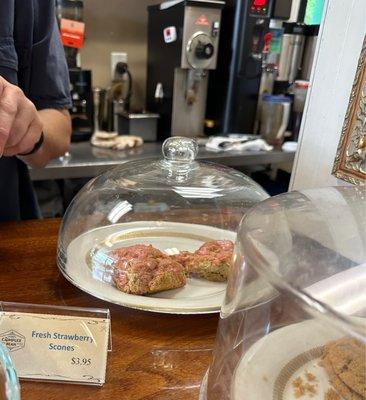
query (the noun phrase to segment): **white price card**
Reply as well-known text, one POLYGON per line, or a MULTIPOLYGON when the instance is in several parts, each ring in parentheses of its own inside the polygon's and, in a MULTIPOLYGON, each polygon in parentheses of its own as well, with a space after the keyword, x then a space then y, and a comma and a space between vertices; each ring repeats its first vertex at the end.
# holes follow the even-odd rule
POLYGON ((0 311, 0 343, 8 347, 19 378, 104 385, 105 380, 107 357, 110 329, 110 318, 88 317, 73 315, 44 314, 40 313, 9 311, 0 311))

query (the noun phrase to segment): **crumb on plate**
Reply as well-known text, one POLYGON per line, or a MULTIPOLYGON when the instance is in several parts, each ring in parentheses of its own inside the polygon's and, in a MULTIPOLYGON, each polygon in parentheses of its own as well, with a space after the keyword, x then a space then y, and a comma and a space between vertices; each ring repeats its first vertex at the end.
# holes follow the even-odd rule
MULTIPOLYGON (((292 385, 294 389, 294 394, 295 398, 299 398, 309 394, 310 397, 314 397, 317 393, 317 388, 315 384, 312 384, 308 382, 304 382, 303 377, 299 376, 292 381, 292 385)), ((315 379, 315 376, 311 376, 311 378, 315 379)), ((308 379, 307 375, 306 378, 308 379)))

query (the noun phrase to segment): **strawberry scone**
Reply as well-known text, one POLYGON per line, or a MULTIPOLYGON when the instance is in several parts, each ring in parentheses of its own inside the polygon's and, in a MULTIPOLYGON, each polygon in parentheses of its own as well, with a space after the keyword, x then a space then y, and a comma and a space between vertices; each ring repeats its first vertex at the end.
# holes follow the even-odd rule
POLYGON ((233 243, 228 240, 219 240, 215 241, 210 241, 203 244, 198 250, 193 253, 186 252, 182 252, 174 257, 174 260, 184 265, 186 272, 190 275, 212 281, 221 282, 226 281, 231 265, 231 260, 233 252, 233 243))
POLYGON ((183 287, 186 283, 186 278, 183 265, 150 245, 136 245, 117 249, 109 254, 114 260, 114 267, 113 280, 118 289, 126 293, 141 295, 151 294, 167 290, 183 287))

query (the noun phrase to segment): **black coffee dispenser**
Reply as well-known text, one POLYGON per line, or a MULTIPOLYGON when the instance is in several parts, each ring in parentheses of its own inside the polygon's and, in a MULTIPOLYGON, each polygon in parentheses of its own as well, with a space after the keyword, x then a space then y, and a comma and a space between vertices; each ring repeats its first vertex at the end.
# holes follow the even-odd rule
POLYGON ((217 69, 211 73, 208 89, 206 116, 206 130, 207 134, 243 132, 253 133, 256 112, 262 72, 263 57, 262 53, 265 43, 265 36, 269 31, 270 18, 272 14, 273 0, 226 0, 222 15, 222 24, 220 41, 225 44, 219 48, 217 69))
POLYGON ((76 142, 89 140, 94 130, 93 117, 93 104, 92 81, 92 71, 78 68, 69 68, 70 82, 70 89, 72 101, 72 108, 70 111, 72 122, 72 127, 73 131, 72 136, 72 141, 76 142))

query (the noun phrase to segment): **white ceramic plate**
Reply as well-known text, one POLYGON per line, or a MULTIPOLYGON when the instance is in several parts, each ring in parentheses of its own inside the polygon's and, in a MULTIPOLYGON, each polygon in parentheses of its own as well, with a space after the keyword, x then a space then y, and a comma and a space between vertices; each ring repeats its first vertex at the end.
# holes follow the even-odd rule
POLYGON ((148 296, 142 296, 126 294, 116 289, 111 282, 110 275, 106 269, 101 270, 100 265, 105 264, 105 256, 106 250, 138 244, 150 244, 163 251, 173 248, 190 251, 198 249, 205 241, 226 239, 235 242, 236 232, 219 229, 212 226, 169 222, 138 221, 138 222, 119 224, 98 228, 82 234, 71 242, 67 250, 67 256, 66 271, 62 271, 67 279, 80 289, 96 297, 106 301, 127 307, 156 312, 184 314, 194 314, 218 312, 224 299, 226 283, 217 283, 199 279, 189 278, 185 287, 148 296), (89 257, 92 248, 94 253, 89 257))
POLYGON ((345 336, 340 332, 330 329, 328 325, 316 320, 309 320, 282 328, 271 333, 254 344, 245 354, 239 363, 235 372, 232 387, 232 400, 263 400, 295 400, 294 389, 292 385, 293 380, 300 376, 306 383, 305 370, 316 376, 316 382, 309 382, 316 385, 316 395, 312 397, 308 395, 302 396, 300 400, 323 400, 325 394, 330 387, 327 374, 319 364, 323 346, 330 341, 345 336))

